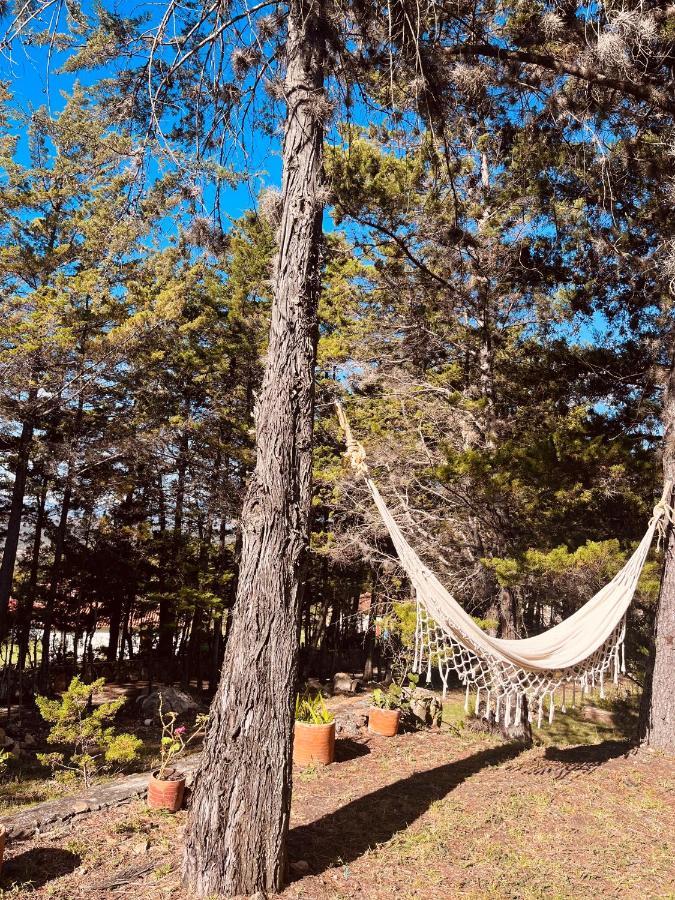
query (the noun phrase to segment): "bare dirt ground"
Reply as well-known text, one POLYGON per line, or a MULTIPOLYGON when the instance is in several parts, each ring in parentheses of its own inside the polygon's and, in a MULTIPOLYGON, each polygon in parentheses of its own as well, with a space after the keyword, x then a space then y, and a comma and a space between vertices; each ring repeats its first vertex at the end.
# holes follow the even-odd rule
MULTIPOLYGON (((368 735, 338 740, 338 761, 325 769, 296 770, 290 850, 295 874, 281 897, 314 900, 421 898, 444 900, 451 898, 622 898, 675 898, 675 762, 654 754, 627 753, 628 745, 612 741, 577 748, 548 746, 525 751, 470 732, 413 732, 389 739, 368 735)), ((141 801, 79 819, 73 828, 8 848, 0 896, 69 900, 132 897, 136 900, 189 897, 178 878, 185 811, 174 816, 148 811, 141 801)))

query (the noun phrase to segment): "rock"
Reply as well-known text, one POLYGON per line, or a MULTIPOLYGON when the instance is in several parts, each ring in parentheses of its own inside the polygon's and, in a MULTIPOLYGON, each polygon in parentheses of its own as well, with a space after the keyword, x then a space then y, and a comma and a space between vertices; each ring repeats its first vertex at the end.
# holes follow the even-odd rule
POLYGON ((308 873, 310 869, 309 863, 305 860, 298 860, 291 863, 290 866, 291 871, 296 875, 304 875, 308 873))
POLYGON ((153 723, 153 719, 151 718, 146 718, 148 719, 144 719, 143 724, 146 726, 151 726, 153 723))
POLYGON ((425 689, 415 688, 411 693, 409 698, 410 706, 410 712, 419 723, 426 727, 435 726, 440 725, 442 714, 442 703, 434 693, 425 689))
POLYGON ((24 736, 24 743, 26 747, 30 747, 35 746, 36 742, 35 737, 30 733, 26 733, 24 736))
POLYGON ((90 804, 83 800, 78 800, 73 803, 71 807, 72 814, 81 814, 87 812, 90 808, 90 804))
POLYGON ((337 714, 335 718, 336 728, 336 732, 342 736, 356 736, 358 733, 358 728, 352 716, 343 714, 337 714))
POLYGON ((349 673, 339 672, 333 676, 333 693, 356 693, 360 684, 359 680, 348 674, 349 673))
POLYGON ((584 720, 599 724, 610 726, 614 726, 614 716, 611 711, 592 706, 584 706, 582 709, 582 717, 584 720))
POLYGON ((132 847, 131 851, 134 855, 138 855, 143 854, 147 852, 149 847, 149 842, 147 839, 136 844, 132 847))
POLYGON ((140 708, 140 713, 144 720, 150 719, 150 723, 158 715, 159 703, 159 696, 162 695, 162 708, 165 713, 172 711, 179 715, 199 709, 197 703, 191 695, 172 686, 164 685, 158 685, 149 695, 145 694, 138 698, 137 702, 140 708))
POLYGON ((324 686, 319 678, 311 677, 306 680, 305 684, 306 690, 314 692, 320 692, 324 690, 324 686))

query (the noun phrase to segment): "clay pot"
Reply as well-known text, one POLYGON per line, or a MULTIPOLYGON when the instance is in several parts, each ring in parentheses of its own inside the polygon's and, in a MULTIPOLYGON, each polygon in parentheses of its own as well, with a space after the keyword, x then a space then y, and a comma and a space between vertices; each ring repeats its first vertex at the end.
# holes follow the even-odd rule
POLYGON ((160 780, 154 771, 149 778, 147 800, 148 806, 152 808, 165 809, 171 812, 177 812, 182 805, 186 780, 184 776, 177 773, 169 774, 169 778, 160 780))
POLYGON ((334 761, 335 738, 335 722, 317 725, 300 722, 295 722, 293 757, 294 762, 300 766, 304 766, 312 764, 327 765, 334 761))
POLYGON ((7 829, 3 826, 0 825, 0 870, 1 872, 4 856, 5 845, 6 843, 7 829))
POLYGON ((377 707, 372 707, 369 709, 368 726, 370 731, 380 735, 390 737, 395 736, 398 732, 401 713, 400 709, 384 709, 377 707))

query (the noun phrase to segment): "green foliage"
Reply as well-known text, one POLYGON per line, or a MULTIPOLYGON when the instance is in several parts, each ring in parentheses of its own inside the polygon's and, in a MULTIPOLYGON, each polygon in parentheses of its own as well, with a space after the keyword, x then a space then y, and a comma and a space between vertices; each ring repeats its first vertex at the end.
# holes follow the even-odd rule
POLYGON ((395 683, 391 683, 385 690, 378 688, 373 691, 372 696, 372 704, 378 708, 391 710, 407 708, 408 703, 404 696, 402 687, 395 683))
POLYGON ((105 680, 101 678, 89 684, 84 683, 75 675, 67 689, 59 700, 51 700, 42 696, 36 696, 36 702, 42 718, 53 725, 46 740, 51 744, 64 745, 72 748, 69 757, 60 752, 38 755, 40 761, 54 769, 61 769, 69 773, 75 773, 84 780, 85 786, 89 787, 95 774, 113 764, 128 763, 135 759, 143 742, 134 736, 126 733, 118 734, 109 724, 124 703, 126 698, 105 702, 93 708, 92 696, 104 687, 105 680))
POLYGON ((7 774, 8 769, 8 765, 13 756, 7 751, 1 748, 0 753, 0 780, 7 774))
POLYGON ((626 551, 621 550, 618 539, 599 542, 590 540, 572 552, 565 546, 559 546, 547 552, 535 549, 527 549, 520 559, 487 558, 482 560, 483 564, 494 571, 500 585, 509 587, 539 580, 583 576, 601 583, 611 579, 626 561, 628 555, 626 551))
POLYGON ((416 608, 415 604, 408 602, 398 602, 396 601, 392 603, 392 612, 383 619, 383 628, 387 629, 400 640, 402 647, 409 651, 414 647, 415 634, 417 623, 416 608))
POLYGON ((295 712, 295 721, 311 725, 329 724, 334 721, 334 715, 326 706, 325 701, 321 692, 314 694, 308 692, 303 695, 298 694, 296 697, 295 712))

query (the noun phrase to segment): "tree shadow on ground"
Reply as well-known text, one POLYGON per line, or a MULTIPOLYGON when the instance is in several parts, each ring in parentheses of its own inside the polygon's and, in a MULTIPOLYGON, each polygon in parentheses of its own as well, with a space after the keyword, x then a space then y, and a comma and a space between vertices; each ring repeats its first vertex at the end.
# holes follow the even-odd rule
POLYGON ((36 847, 18 854, 7 860, 3 867, 1 882, 5 889, 9 887, 19 887, 25 890, 35 890, 42 887, 52 880, 73 872, 81 863, 81 857, 77 854, 64 849, 53 847, 36 847))
POLYGON ((557 781, 588 774, 613 759, 626 755, 630 750, 632 745, 628 741, 606 740, 600 743, 567 747, 550 746, 545 748, 543 755, 527 761, 523 764, 516 762, 510 767, 524 775, 547 777, 557 781))
POLYGON ((598 744, 562 748, 553 746, 547 747, 544 754, 544 759, 557 763, 569 774, 574 773, 580 774, 590 772, 612 759, 625 755, 632 749, 629 741, 606 740, 598 744))
POLYGON ((365 744, 348 738, 339 738, 335 743, 335 761, 339 763, 367 755, 371 752, 369 747, 365 744))
POLYGON ((295 827, 290 833, 289 846, 291 859, 304 859, 311 863, 312 871, 317 874, 337 864, 348 863, 358 858, 375 845, 388 841, 398 832, 406 828, 432 806, 464 781, 486 767, 498 765, 518 755, 525 748, 519 744, 509 744, 476 753, 468 757, 405 778, 363 796, 307 825, 295 827))

